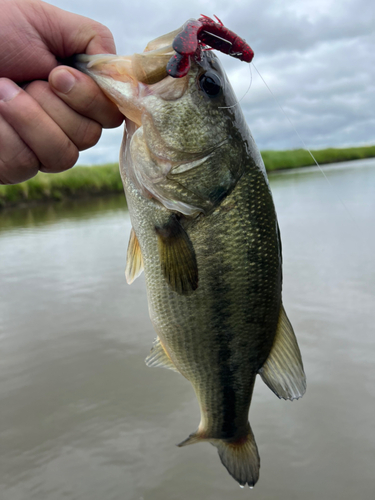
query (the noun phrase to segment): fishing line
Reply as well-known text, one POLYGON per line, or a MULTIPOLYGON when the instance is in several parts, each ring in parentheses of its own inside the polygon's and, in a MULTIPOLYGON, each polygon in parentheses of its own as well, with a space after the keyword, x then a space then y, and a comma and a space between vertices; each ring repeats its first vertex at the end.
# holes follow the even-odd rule
POLYGON ((250 77, 250 82, 248 87, 244 95, 234 104, 230 106, 224 107, 218 107, 218 109, 229 109, 234 107, 240 103, 248 93, 250 90, 252 83, 253 80, 251 66, 249 63, 250 77))
POLYGON ((280 109, 287 120, 296 134, 304 148, 309 154, 317 166, 331 188, 335 195, 342 205, 349 216, 354 222, 354 219, 352 215, 341 198, 340 197, 332 184, 322 168, 314 156, 311 151, 307 146, 291 120, 288 115, 280 104, 276 97, 273 93, 263 77, 259 71, 256 67, 253 62, 251 63, 266 87, 272 96, 277 105, 280 109))

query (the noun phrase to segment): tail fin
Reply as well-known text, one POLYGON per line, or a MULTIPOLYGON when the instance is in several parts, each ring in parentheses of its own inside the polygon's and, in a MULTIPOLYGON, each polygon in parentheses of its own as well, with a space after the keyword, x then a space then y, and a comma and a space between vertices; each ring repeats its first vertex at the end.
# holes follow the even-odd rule
POLYGON ((179 447, 203 441, 208 441, 217 448, 222 463, 233 478, 243 487, 247 485, 252 488, 259 479, 260 459, 255 439, 249 424, 248 425, 248 431, 246 435, 241 437, 234 441, 215 439, 201 438, 198 433, 193 433, 184 441, 178 445, 179 447))
POLYGON ((259 478, 260 460, 256 443, 251 429, 249 424, 249 431, 247 435, 235 441, 230 442, 221 440, 213 441, 211 443, 218 448, 218 451, 221 461, 231 476, 242 486, 248 485, 249 487, 253 487, 259 478))

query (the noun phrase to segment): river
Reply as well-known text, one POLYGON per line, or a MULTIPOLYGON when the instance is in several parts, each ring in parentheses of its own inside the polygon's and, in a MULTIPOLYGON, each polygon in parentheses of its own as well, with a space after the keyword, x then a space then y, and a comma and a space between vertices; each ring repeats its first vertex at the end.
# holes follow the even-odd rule
POLYGON ((284 259, 284 305, 296 332, 302 352, 308 381, 307 394, 297 402, 281 401, 258 379, 249 416, 261 456, 261 477, 254 490, 240 489, 221 464, 215 448, 204 443, 180 449, 174 446, 196 429, 200 415, 192 388, 184 378, 168 370, 147 368, 143 362, 155 336, 149 319, 143 275, 129 287, 123 278, 130 223, 123 196, 0 211, 0 499, 7 500, 221 500, 250 498, 254 500, 373 500, 375 496, 375 229, 375 160, 364 160, 324 168, 328 180, 315 168, 274 175, 270 178, 281 229, 284 259))

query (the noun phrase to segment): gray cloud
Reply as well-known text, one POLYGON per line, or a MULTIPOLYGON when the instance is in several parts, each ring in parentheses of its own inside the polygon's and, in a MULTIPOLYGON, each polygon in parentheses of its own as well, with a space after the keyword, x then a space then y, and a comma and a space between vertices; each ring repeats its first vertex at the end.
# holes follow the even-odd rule
MULTIPOLYGON (((375 143, 375 79, 374 48, 375 4, 372 0, 291 0, 284 2, 277 0, 213 0, 205 2, 203 10, 201 1, 193 0, 184 3, 171 0, 133 2, 121 0, 102 0, 97 2, 73 0, 51 0, 52 4, 94 19, 108 26, 114 34, 118 52, 124 54, 142 51, 148 41, 181 25, 189 18, 197 18, 201 13, 220 17, 226 26, 246 39, 255 52, 254 62, 308 147, 313 148, 369 144, 375 143)), ((221 59, 241 103, 242 108, 260 149, 281 149, 301 147, 301 143, 253 67, 251 90, 243 97, 250 83, 250 73, 247 65, 223 55, 221 59)), ((117 160, 122 131, 104 131, 99 145, 81 154, 80 163, 100 163, 117 160)))

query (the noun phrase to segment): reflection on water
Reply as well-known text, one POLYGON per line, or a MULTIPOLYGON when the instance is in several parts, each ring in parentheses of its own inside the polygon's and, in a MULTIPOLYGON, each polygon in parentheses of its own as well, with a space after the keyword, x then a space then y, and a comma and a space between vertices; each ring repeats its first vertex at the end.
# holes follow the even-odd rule
POLYGON ((326 169, 330 184, 314 170, 272 176, 271 183, 278 212, 284 248, 284 303, 299 338, 308 379, 308 391, 302 400, 291 403, 278 400, 261 381, 257 382, 250 417, 262 460, 261 479, 253 491, 241 490, 224 470, 213 447, 203 444, 180 449, 173 446, 195 430, 200 417, 191 385, 175 372, 147 368, 143 362, 155 337, 148 316, 144 282, 142 277, 128 287, 124 279, 125 256, 130 223, 122 196, 0 212, 0 471, 0 497, 5 500, 189 499, 193 497, 219 500, 251 497, 256 500, 374 499, 375 439, 375 345, 373 304, 375 292, 375 161, 365 161, 354 167, 340 166, 326 169))
POLYGON ((109 197, 98 197, 88 198, 81 200, 70 200, 59 203, 44 204, 44 203, 38 205, 4 209, 0 211, 0 232, 18 228, 32 228, 36 226, 56 223, 70 219, 84 219, 93 218, 97 216, 102 216, 106 213, 126 209, 126 202, 124 196, 120 194, 109 197))

